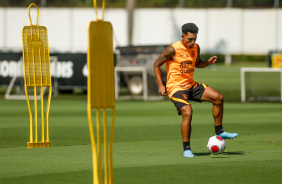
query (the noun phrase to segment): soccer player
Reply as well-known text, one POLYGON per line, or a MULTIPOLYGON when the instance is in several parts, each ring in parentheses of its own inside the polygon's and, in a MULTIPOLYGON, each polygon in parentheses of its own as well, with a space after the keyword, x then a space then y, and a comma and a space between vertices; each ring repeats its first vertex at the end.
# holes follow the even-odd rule
POLYGON ((160 95, 168 95, 171 100, 177 109, 179 115, 182 115, 181 130, 184 150, 183 157, 195 157, 191 151, 190 143, 191 131, 192 109, 191 105, 189 101, 195 101, 199 102, 206 101, 213 103, 212 113, 214 118, 215 134, 225 139, 233 139, 239 135, 236 133, 232 133, 224 132, 222 127, 223 109, 223 96, 218 92, 212 88, 202 83, 195 82, 193 76, 195 67, 199 68, 203 68, 209 65, 217 63, 217 57, 213 56, 205 61, 200 56, 200 48, 196 41, 198 33, 198 27, 193 23, 187 23, 182 26, 182 40, 169 45, 155 61, 153 66, 159 89, 158 91, 160 95), (166 63, 167 80, 166 87, 163 85, 161 77, 161 71, 160 66, 166 63))

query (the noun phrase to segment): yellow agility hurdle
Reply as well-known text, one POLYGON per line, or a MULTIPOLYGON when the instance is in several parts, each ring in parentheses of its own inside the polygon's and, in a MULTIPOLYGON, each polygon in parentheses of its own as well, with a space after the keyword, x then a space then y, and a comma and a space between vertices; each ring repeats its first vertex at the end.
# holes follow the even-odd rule
POLYGON ((113 34, 111 22, 105 22, 104 18, 105 0, 103 0, 103 16, 102 20, 98 20, 98 15, 97 11, 96 0, 94 0, 94 5, 96 16, 96 21, 89 22, 88 31, 88 44, 87 61, 88 71, 89 71, 87 80, 88 88, 88 100, 87 109, 91 143, 92 148, 93 170, 93 184, 103 184, 103 180, 105 184, 114 184, 113 175, 113 139, 114 135, 115 113, 114 65, 113 40, 113 34), (102 165, 101 131, 100 114, 101 109, 103 112, 103 117, 104 157, 104 172, 102 165), (110 144, 108 147, 107 113, 107 109, 112 109, 112 120, 110 140, 110 144), (95 141, 94 127, 92 121, 91 109, 96 108, 96 135, 97 141, 95 141), (104 173, 104 179, 103 178, 103 173, 104 173))
POLYGON ((28 142, 28 148, 43 147, 48 147, 52 144, 49 141, 49 123, 48 121, 52 89, 50 66, 49 48, 48 43, 48 35, 46 27, 38 25, 39 10, 36 4, 32 3, 28 8, 28 12, 31 25, 23 27, 22 32, 23 55, 24 71, 24 78, 25 92, 29 111, 30 119, 30 142, 28 142), (41 97, 41 131, 42 135, 41 138, 41 142, 38 142, 38 138, 37 111, 37 87, 41 88, 40 89, 41 97), (44 112, 43 91, 43 87, 49 87, 49 93, 46 111, 46 134, 45 136, 44 119, 44 112), (34 94, 34 126, 33 123, 33 117, 31 108, 29 100, 28 88, 33 88, 34 94), (33 25, 30 15, 30 7, 35 6, 37 10, 37 20, 36 25, 33 25))

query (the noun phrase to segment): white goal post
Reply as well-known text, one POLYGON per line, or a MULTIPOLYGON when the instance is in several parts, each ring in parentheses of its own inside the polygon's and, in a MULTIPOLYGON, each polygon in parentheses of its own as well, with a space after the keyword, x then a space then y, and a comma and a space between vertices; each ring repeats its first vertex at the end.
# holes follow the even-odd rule
POLYGON ((245 77, 245 73, 248 72, 280 72, 281 75, 279 76, 281 77, 280 82, 280 100, 282 103, 282 68, 262 68, 248 67, 244 67, 242 68, 241 69, 241 101, 244 102, 246 101, 246 94, 245 77))

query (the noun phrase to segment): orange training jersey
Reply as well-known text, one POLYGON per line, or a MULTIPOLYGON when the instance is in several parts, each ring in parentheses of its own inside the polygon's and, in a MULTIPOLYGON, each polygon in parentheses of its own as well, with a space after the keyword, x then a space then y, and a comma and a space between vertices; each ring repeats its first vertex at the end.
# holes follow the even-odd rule
POLYGON ((168 96, 171 98, 173 94, 177 91, 181 90, 185 90, 189 88, 195 84, 194 78, 193 77, 195 65, 196 60, 198 56, 197 44, 194 44, 193 49, 187 48, 180 41, 177 42, 172 44, 175 50, 175 59, 173 60, 168 60, 166 63, 167 81, 166 85, 168 96))

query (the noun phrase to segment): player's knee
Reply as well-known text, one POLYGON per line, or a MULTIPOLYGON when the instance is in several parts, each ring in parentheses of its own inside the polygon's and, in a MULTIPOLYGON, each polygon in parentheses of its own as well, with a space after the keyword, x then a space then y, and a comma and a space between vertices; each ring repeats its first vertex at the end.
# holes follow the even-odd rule
POLYGON ((184 119, 189 118, 193 117, 192 116, 193 111, 191 107, 187 106, 186 106, 182 108, 181 111, 182 116, 184 119))
POLYGON ((224 100, 224 97, 220 94, 218 94, 216 100, 215 98, 215 103, 216 105, 220 105, 223 104, 224 100))

